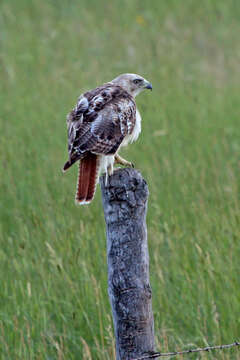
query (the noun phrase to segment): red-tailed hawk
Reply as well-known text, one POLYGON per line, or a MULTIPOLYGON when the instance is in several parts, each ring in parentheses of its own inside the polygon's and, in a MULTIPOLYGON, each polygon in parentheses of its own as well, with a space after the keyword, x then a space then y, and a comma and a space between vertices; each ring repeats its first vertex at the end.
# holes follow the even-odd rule
POLYGON ((141 117, 136 107, 135 98, 143 89, 152 89, 152 84, 140 76, 135 74, 122 74, 111 81, 81 95, 75 107, 67 116, 69 160, 64 164, 63 171, 65 171, 77 161, 79 160, 79 171, 76 198, 76 203, 81 205, 90 203, 94 196, 100 172, 106 172, 106 175, 112 175, 114 162, 128 166, 133 165, 119 156, 118 152, 120 148, 137 139, 141 130, 141 117))

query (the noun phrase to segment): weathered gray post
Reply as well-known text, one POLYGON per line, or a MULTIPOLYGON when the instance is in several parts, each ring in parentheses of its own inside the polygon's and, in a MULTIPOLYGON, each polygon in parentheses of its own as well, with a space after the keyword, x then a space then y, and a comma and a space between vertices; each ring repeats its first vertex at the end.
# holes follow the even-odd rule
POLYGON ((112 309, 116 343, 117 360, 129 360, 154 353, 154 327, 151 298, 151 290, 149 282, 149 262, 147 240, 146 215, 148 194, 149 194, 147 184, 138 171, 128 168, 116 170, 112 176, 108 178, 107 184, 105 184, 105 175, 100 179, 104 212, 106 224, 107 240, 108 276, 108 290, 112 309))

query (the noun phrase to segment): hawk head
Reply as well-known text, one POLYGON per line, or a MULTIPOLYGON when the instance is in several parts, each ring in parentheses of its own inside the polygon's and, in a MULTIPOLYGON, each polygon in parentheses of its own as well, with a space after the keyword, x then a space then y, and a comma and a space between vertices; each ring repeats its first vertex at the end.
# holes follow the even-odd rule
POLYGON ((149 89, 152 90, 152 84, 148 81, 139 75, 135 74, 125 73, 127 74, 122 74, 120 75, 116 78, 111 81, 111 83, 115 84, 122 87, 125 90, 131 95, 134 97, 138 95, 141 91, 145 89, 149 89))

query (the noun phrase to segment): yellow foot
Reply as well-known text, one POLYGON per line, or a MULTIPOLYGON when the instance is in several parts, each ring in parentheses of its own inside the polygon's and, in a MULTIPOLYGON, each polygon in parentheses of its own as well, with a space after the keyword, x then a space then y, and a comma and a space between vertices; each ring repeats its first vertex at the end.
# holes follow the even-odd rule
POLYGON ((110 177, 112 175, 114 170, 113 165, 114 164, 110 164, 107 168, 107 172, 110 177))
POLYGON ((117 154, 114 156, 115 164, 125 165, 123 166, 133 167, 134 169, 134 164, 124 159, 117 154))
POLYGON ((105 186, 107 186, 108 182, 108 177, 112 175, 113 175, 114 170, 113 165, 113 163, 112 163, 108 165, 107 170, 105 174, 105 186))

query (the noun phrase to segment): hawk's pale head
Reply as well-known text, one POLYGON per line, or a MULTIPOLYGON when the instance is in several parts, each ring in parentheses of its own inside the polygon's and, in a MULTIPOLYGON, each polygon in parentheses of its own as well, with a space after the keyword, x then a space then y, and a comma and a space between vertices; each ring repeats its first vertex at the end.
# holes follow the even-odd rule
POLYGON ((120 75, 116 78, 111 81, 113 83, 120 86, 134 97, 138 95, 141 91, 145 89, 149 89, 152 90, 152 84, 148 81, 139 75, 135 74, 125 73, 127 74, 122 74, 120 75))

